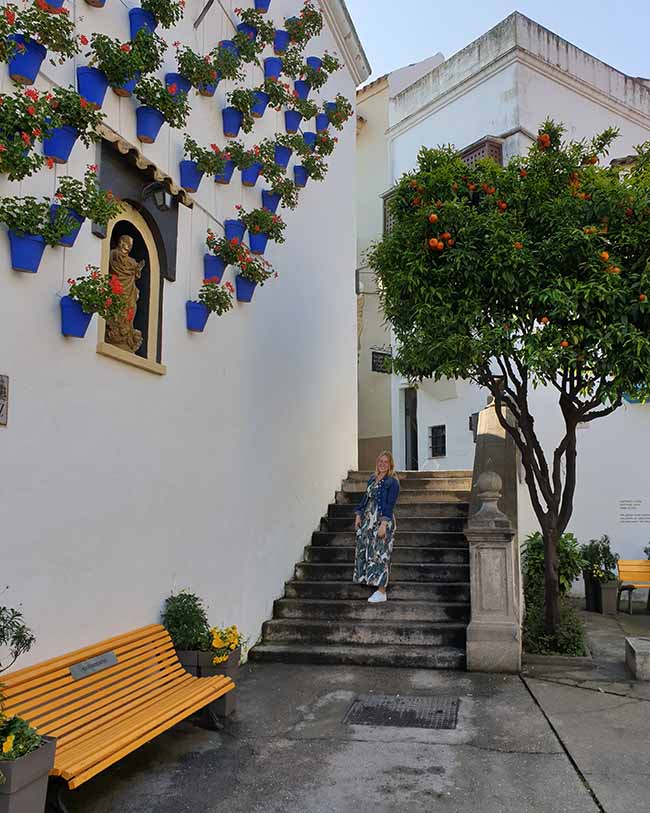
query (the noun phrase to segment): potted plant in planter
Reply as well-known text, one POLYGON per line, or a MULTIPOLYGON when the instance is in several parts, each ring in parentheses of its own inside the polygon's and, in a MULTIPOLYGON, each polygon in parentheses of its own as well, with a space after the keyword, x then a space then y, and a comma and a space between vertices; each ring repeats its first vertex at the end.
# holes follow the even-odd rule
POLYGON ((226 266, 231 265, 238 266, 246 247, 237 236, 229 239, 225 236, 217 237, 212 230, 208 228, 206 238, 206 244, 209 250, 204 256, 204 279, 210 279, 220 282, 225 270, 226 266))
MULTIPOLYGON (((75 56, 80 50, 74 22, 70 18, 67 9, 61 9, 59 13, 51 13, 45 0, 38 0, 22 10, 15 19, 15 32, 9 36, 17 45, 9 64, 9 73, 12 80, 20 84, 33 84, 43 61, 49 50, 52 61, 57 61, 61 64, 75 56)), ((16 13, 16 6, 7 6, 11 15, 16 13)))
POLYGON ((185 0, 141 0, 141 9, 151 16, 145 23, 149 28, 152 20, 158 25, 165 29, 173 28, 183 17, 185 5, 185 0))
POLYGON ((68 247, 72 246, 86 217, 99 225, 104 226, 122 210, 122 205, 115 197, 110 190, 102 190, 98 183, 96 173, 97 165, 88 165, 84 175, 83 181, 70 176, 64 176, 60 178, 56 195, 58 203, 51 206, 51 217, 55 218, 59 209, 64 208, 69 216, 76 221, 76 226, 70 233, 65 235, 60 239, 59 244, 68 247))
POLYGON ((180 172, 181 185, 190 192, 196 192, 204 174, 221 175, 224 171, 226 163, 230 159, 230 154, 222 150, 215 144, 211 144, 209 149, 202 147, 186 133, 184 139, 184 154, 189 157, 180 162, 179 168, 180 172))
POLYGON ((616 614, 618 583, 616 569, 619 556, 611 551, 610 542, 608 535, 604 535, 599 539, 592 539, 580 549, 586 564, 583 574, 585 585, 586 609, 604 614, 616 614))
MULTIPOLYGON (((211 629, 213 653, 213 664, 208 671, 204 671, 202 675, 225 675, 237 682, 242 653, 247 643, 247 639, 242 636, 236 625, 224 628, 215 627, 211 629)), ((229 717, 236 709, 236 692, 230 692, 210 704, 208 712, 218 717, 229 717)))
MULTIPOLYGON (((204 280, 198 295, 198 301, 188 300, 186 306, 187 329, 192 332, 203 332, 208 318, 211 313, 222 315, 233 307, 232 295, 235 289, 230 282, 226 282, 222 287, 219 283, 221 278, 213 277, 204 280)), ((204 667, 200 666, 200 675, 205 675, 204 667)))
POLYGON ((319 181, 324 179, 328 169, 327 165, 322 157, 314 152, 302 158, 302 164, 294 167, 294 176, 295 182, 298 187, 302 188, 306 185, 308 178, 319 181))
POLYGON ((143 28, 137 34, 133 43, 121 42, 104 34, 95 33, 91 36, 90 47, 88 54, 90 64, 103 72, 116 95, 127 97, 131 95, 140 76, 157 70, 162 64, 165 49, 164 40, 143 28))
POLYGON ((337 94, 336 98, 334 102, 325 102, 323 110, 329 121, 336 129, 341 130, 348 119, 352 116, 353 110, 351 103, 341 94, 337 94))
POLYGON ((272 23, 265 19, 262 13, 254 9, 249 8, 245 9, 235 8, 235 12, 242 21, 237 27, 237 32, 234 36, 233 40, 238 49, 241 60, 247 63, 256 62, 258 54, 274 41, 275 29, 272 23))
MULTIPOLYGON (((2 709, 2 697, 0 693, 0 808, 7 813, 38 813, 45 809, 49 771, 53 768, 55 752, 55 739, 42 736, 24 720, 18 716, 6 717, 2 709)), ((7 666, 0 664, 0 673, 11 667, 19 656, 29 651, 34 642, 32 631, 24 624, 22 613, 18 610, 0 605, 0 647, 6 647, 11 661, 7 666)))
POLYGON ((170 634, 180 661, 187 671, 194 675, 199 675, 199 663, 210 664, 212 656, 211 651, 211 635, 203 600, 196 595, 188 591, 182 591, 171 595, 166 599, 162 615, 162 623, 170 634))
POLYGON ((199 55, 187 46, 181 46, 180 42, 175 42, 178 72, 189 81, 193 87, 197 89, 202 96, 210 97, 214 95, 220 78, 217 67, 218 54, 219 52, 217 48, 204 56, 199 55))
POLYGON ((270 278, 273 272, 270 264, 260 256, 255 256, 250 253, 248 248, 244 247, 238 263, 239 271, 236 277, 235 283, 236 289, 236 296, 238 301, 247 303, 251 301, 257 285, 263 286, 266 281, 270 278))
POLYGON ((228 137, 236 137, 239 133, 240 129, 247 133, 252 131, 255 121, 253 114, 253 108, 257 100, 253 90, 239 88, 227 93, 227 99, 230 105, 222 110, 223 126, 224 134, 228 137))
POLYGON ((50 203, 47 198, 40 201, 30 195, 23 197, 6 197, 0 199, 0 220, 7 226, 10 243, 12 269, 36 274, 46 245, 55 246, 62 236, 69 233, 79 224, 68 215, 66 209, 60 208, 53 219, 50 214, 50 203))
MULTIPOLYGON (((61 321, 61 332, 63 336, 69 337, 84 338, 92 317, 96 312, 102 319, 118 319, 128 305, 119 279, 115 276, 102 275, 96 266, 86 265, 86 275, 68 279, 69 293, 60 299, 61 321)), ((134 313, 130 312, 128 320, 133 321, 134 313)))
POLYGON ((289 35, 291 42, 302 46, 306 45, 309 40, 317 36, 321 33, 323 25, 323 16, 311 0, 306 0, 298 16, 289 18, 285 20, 285 28, 289 35))
POLYGON ((166 86, 159 79, 147 76, 140 79, 135 88, 134 94, 142 105, 136 109, 137 123, 137 138, 144 143, 153 143, 156 139, 164 122, 168 123, 173 129, 182 129, 189 114, 189 106, 187 100, 187 94, 182 92, 173 84, 166 86))
POLYGON ((236 208, 240 219, 245 225, 249 233, 249 246, 252 254, 263 255, 269 240, 280 243, 285 242, 284 233, 286 225, 280 216, 265 208, 260 208, 247 212, 238 204, 236 208))
POLYGON ((262 203, 265 208, 272 212, 276 212, 279 205, 291 209, 295 209, 298 203, 298 188, 295 183, 289 178, 280 175, 270 181, 270 189, 262 191, 262 203))
POLYGON ((101 137, 98 130, 105 117, 103 113, 92 106, 75 91, 71 88, 65 88, 55 87, 46 97, 51 110, 51 114, 46 137, 43 142, 43 153, 55 163, 66 163, 78 138, 85 146, 89 146, 101 137))
POLYGON ((285 114, 285 128, 287 133, 297 133, 298 128, 302 120, 308 120, 314 117, 318 110, 317 105, 307 99, 301 99, 295 91, 290 95, 285 114))
POLYGON ((35 143, 45 138, 49 124, 49 115, 51 111, 45 94, 40 94, 34 87, 26 90, 17 90, 11 95, 0 94, 0 164, 0 172, 7 175, 9 180, 20 180, 29 176, 43 165, 45 158, 34 150, 35 143))
MULTIPOLYGON (((326 132, 316 134, 315 145, 314 149, 317 154, 323 157, 328 156, 332 154, 338 142, 338 137, 332 137, 326 132)), ((304 137, 307 134, 303 134, 304 137)))

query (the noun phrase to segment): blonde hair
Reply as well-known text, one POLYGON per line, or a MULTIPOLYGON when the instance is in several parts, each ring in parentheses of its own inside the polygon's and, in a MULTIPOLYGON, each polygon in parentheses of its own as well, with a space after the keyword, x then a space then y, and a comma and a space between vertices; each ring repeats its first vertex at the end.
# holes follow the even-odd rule
POLYGON ((377 458, 375 466, 375 477, 379 479, 378 463, 381 457, 387 457, 389 464, 389 468, 386 476, 395 477, 395 464, 393 456, 391 452, 387 450, 380 453, 377 458))

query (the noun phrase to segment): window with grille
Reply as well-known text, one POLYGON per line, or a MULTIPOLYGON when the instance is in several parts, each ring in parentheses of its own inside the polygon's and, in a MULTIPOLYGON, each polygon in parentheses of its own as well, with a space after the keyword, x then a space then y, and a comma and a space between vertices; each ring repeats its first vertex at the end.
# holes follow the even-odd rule
POLYGON ((393 197, 393 195, 387 195, 383 200, 383 231, 385 236, 391 233, 394 227, 395 221, 395 217, 391 210, 389 203, 393 197))
POLYGON ((486 158, 491 158, 501 165, 503 164, 503 154, 501 142, 490 138, 485 138, 480 141, 471 145, 461 152, 461 157, 468 167, 472 167, 478 160, 486 158))
POLYGON ((430 427, 429 428, 429 456, 430 458, 446 456, 446 425, 439 425, 430 427))

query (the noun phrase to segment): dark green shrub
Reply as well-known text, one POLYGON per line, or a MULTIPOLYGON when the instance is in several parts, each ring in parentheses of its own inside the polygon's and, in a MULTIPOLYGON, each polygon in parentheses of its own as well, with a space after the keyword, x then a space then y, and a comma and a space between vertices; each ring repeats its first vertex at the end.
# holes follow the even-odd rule
POLYGON ((585 562, 584 570, 594 580, 599 582, 615 580, 617 577, 617 564, 619 556, 611 551, 609 538, 606 534, 599 539, 592 539, 586 544, 581 546, 581 553, 585 562))
MULTIPOLYGON (((585 565, 578 541, 573 534, 565 533, 560 539, 558 546, 558 570, 560 594, 567 595, 573 583, 582 573, 585 565)), ((544 586, 544 550, 543 537, 539 531, 528 536, 522 549, 522 569, 524 576, 525 584, 544 586)))
POLYGON ((560 597, 560 626, 557 636, 551 636, 546 633, 544 619, 544 604, 543 589, 536 589, 527 591, 526 600, 526 608, 523 629, 523 646, 526 653, 548 655, 555 654, 573 656, 583 656, 587 654, 585 633, 583 624, 576 610, 567 597, 560 597))
POLYGON ((175 647, 181 650, 195 650, 208 651, 211 647, 211 638, 209 625, 202 599, 188 591, 182 591, 175 595, 171 594, 166 600, 162 616, 162 623, 169 632, 175 647))

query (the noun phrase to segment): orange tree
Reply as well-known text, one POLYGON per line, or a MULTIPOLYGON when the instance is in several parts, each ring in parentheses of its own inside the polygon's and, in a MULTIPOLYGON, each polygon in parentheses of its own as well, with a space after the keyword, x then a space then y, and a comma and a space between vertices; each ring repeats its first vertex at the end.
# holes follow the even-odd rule
POLYGON ((559 628, 558 541, 572 516, 576 479, 576 427, 616 411, 626 391, 650 398, 650 142, 637 149, 637 160, 628 174, 599 165, 618 133, 611 129, 585 142, 565 142, 563 126, 548 120, 526 156, 514 158, 504 167, 485 159, 469 169, 453 148, 421 149, 416 170, 401 177, 389 204, 395 223, 389 235, 371 249, 369 260, 380 281, 383 309, 397 336, 396 370, 412 379, 450 377, 469 379, 487 388, 494 397, 497 416, 520 450, 530 498, 543 533, 545 556, 545 624, 547 633, 556 636, 559 628), (550 453, 539 442, 531 409, 531 391, 542 385, 556 392, 563 431, 558 447, 550 453))

